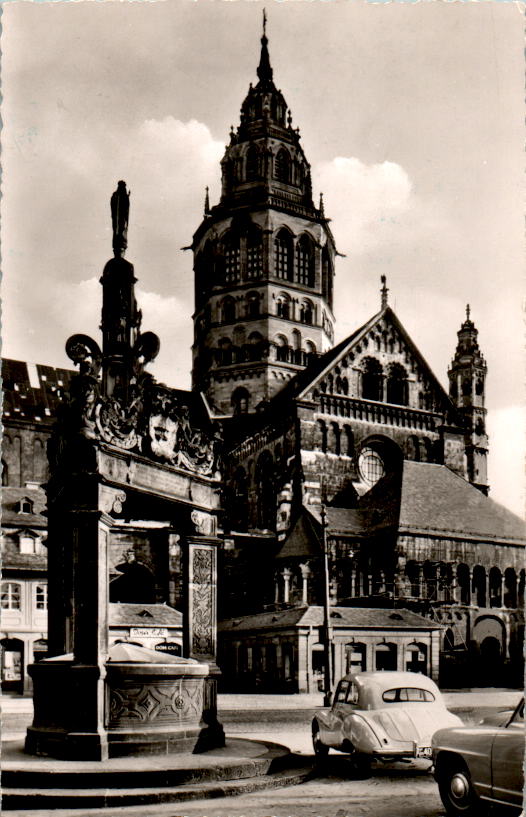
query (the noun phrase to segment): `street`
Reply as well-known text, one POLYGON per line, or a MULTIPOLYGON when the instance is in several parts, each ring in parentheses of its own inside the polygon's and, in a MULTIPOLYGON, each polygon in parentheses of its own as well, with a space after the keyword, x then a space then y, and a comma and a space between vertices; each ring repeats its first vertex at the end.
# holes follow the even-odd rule
MULTIPOLYGON (((302 784, 247 793, 236 796, 186 802, 111 808, 111 817, 362 817, 445 817, 436 783, 430 771, 430 761, 422 760, 408 762, 374 763, 369 776, 360 776, 353 769, 347 756, 333 751, 317 768, 316 776, 302 784)), ((296 697, 276 696, 270 700, 265 696, 225 696, 220 696, 220 713, 227 737, 243 737, 285 745, 292 751, 312 760, 310 725, 318 701, 296 697)), ((448 705, 463 709, 463 719, 466 724, 477 722, 492 710, 505 708, 513 704, 520 693, 510 690, 487 690, 480 692, 446 693, 448 705)), ((60 810, 36 810, 31 812, 31 817, 100 817, 110 814, 109 810, 90 809, 60 810)), ((507 811, 494 810, 491 817, 511 817, 507 811)), ((13 817, 27 817, 28 812, 15 811, 13 817)))

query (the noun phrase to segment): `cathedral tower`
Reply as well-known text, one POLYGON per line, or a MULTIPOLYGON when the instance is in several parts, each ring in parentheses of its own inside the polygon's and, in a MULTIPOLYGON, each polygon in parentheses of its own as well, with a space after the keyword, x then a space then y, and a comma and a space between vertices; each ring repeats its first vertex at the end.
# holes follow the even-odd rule
POLYGON ((270 398, 311 359, 333 346, 333 287, 335 247, 321 199, 319 209, 313 205, 310 170, 300 142, 299 130, 292 127, 292 117, 282 94, 274 85, 264 20, 257 85, 251 86, 241 108, 240 125, 232 133, 222 161, 222 192, 219 204, 210 209, 207 190, 204 218, 193 239, 195 292, 192 388, 204 392, 213 408, 223 415, 251 412, 270 398))
POLYGON ((464 419, 465 433, 465 444, 468 480, 483 493, 488 494, 487 465, 488 441, 486 430, 485 386, 487 366, 478 344, 478 331, 470 318, 470 308, 468 304, 466 311, 466 319, 458 332, 458 341, 455 355, 448 373, 450 397, 459 410, 464 419))

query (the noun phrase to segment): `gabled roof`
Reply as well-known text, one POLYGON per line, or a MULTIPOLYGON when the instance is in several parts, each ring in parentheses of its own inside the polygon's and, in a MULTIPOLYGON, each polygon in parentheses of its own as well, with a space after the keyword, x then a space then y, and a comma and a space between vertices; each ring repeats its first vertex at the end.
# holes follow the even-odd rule
POLYGON ((316 558, 322 556, 321 533, 321 527, 319 518, 308 509, 304 507, 300 513, 296 522, 286 539, 276 558, 280 559, 311 558, 316 558))
POLYGON ((341 359, 351 352, 356 345, 382 320, 388 320, 402 337, 405 344, 410 348, 412 353, 426 372, 429 379, 440 396, 445 410, 452 415, 456 416, 456 410, 444 388, 415 344, 390 306, 386 306, 353 333, 327 352, 314 360, 312 364, 293 378, 276 396, 273 400, 278 400, 286 396, 294 396, 300 399, 305 398, 309 390, 341 359))
POLYGON ((112 626, 131 626, 135 627, 182 626, 182 612, 163 604, 150 604, 116 603, 114 602, 109 604, 109 624, 112 626))
MULTIPOLYGON (((442 625, 422 616, 405 609, 342 607, 330 607, 331 625, 336 628, 377 629, 400 629, 421 630, 442 629, 442 625)), ((319 606, 303 606, 288 609, 238 617, 221 621, 218 626, 220 631, 245 632, 266 629, 283 629, 309 626, 318 627, 323 624, 323 608, 319 606)))
POLYGON ((399 531, 448 534, 472 538, 526 545, 526 523, 518 516, 484 494, 443 465, 405 461, 403 467, 400 507, 399 531))

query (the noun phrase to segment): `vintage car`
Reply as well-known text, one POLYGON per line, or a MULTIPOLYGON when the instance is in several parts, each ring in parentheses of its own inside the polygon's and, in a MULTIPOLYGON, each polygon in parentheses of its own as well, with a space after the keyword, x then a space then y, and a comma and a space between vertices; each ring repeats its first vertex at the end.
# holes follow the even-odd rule
POLYGON ((432 744, 434 764, 434 773, 447 814, 468 817, 481 817, 491 803, 512 806, 519 812, 523 803, 524 769, 524 700, 521 700, 514 711, 501 712, 486 719, 478 725, 460 728, 441 729, 433 737, 432 744))
POLYGON ((365 765, 373 758, 388 759, 419 758, 431 758, 431 739, 434 732, 444 727, 462 725, 462 721, 447 710, 437 686, 430 678, 419 673, 409 672, 377 671, 345 675, 337 686, 331 709, 317 712, 312 724, 312 735, 314 751, 318 757, 326 756, 330 748, 351 754, 356 764, 365 765))

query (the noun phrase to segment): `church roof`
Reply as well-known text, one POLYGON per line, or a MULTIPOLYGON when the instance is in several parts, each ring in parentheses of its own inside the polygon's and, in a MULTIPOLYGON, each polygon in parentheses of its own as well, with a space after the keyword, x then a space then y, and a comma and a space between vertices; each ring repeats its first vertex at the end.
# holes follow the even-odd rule
MULTIPOLYGON (((441 629, 442 626, 422 616, 405 609, 342 607, 330 607, 331 625, 336 628, 379 629, 383 630, 390 629, 396 630, 403 629, 420 630, 441 629)), ((220 621, 217 628, 222 632, 232 631, 239 632, 256 631, 264 629, 281 629, 305 627, 320 627, 323 623, 323 608, 319 606, 304 606, 238 617, 220 621)))
POLYGON ((439 533, 443 535, 459 535, 492 541, 526 545, 526 523, 518 516, 484 494, 443 465, 405 461, 403 467, 400 507, 399 530, 425 533, 439 533))

